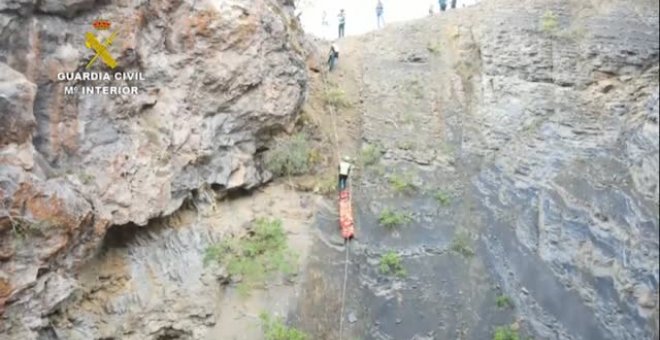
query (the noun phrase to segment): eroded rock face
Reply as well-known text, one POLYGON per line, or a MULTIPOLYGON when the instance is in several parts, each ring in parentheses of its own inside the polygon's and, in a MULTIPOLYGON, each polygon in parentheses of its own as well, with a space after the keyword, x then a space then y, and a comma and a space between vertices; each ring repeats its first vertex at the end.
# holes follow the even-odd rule
POLYGON ((22 74, 15 71, 4 63, 0 63, 0 95, 0 111, 3 115, 3 123, 0 127, 0 146, 4 146, 11 143, 21 144, 29 142, 32 132, 36 124, 32 108, 37 89, 36 85, 27 80, 22 74))
MULTIPOLYGON (((394 249, 404 260, 409 279, 397 280, 398 287, 361 267, 359 288, 349 288, 347 310, 358 309, 360 320, 379 320, 378 325, 368 321, 361 326, 374 338, 412 339, 432 333, 437 338, 491 339, 494 327, 512 324, 521 329, 521 338, 554 339, 656 339, 658 335, 658 62, 658 3, 649 1, 621 2, 612 1, 492 0, 475 7, 400 25, 392 25, 370 35, 340 45, 341 52, 364 62, 355 78, 359 81, 363 118, 361 139, 384 149, 382 173, 366 171, 355 187, 354 200, 360 204, 358 233, 368 262, 377 263, 383 249, 394 249), (410 212, 414 219, 396 236, 384 233, 377 219, 385 208, 410 212), (418 178, 419 192, 395 197, 386 178, 408 173, 418 178), (467 262, 455 261, 452 252, 459 235, 472 235, 474 257, 467 262), (493 309, 496 293, 511 297, 516 310, 506 319, 505 311, 493 309), (448 197, 442 208, 428 192, 437 189, 448 197), (544 17, 554 18, 556 30, 544 30, 544 17), (382 310, 395 296, 402 303, 382 310)), ((302 297, 302 310, 314 312, 315 295, 312 290, 302 297)), ((340 62, 343 86, 351 71, 346 62, 340 62)), ((303 324, 315 325, 317 319, 303 316, 303 324)), ((321 269, 335 254, 321 260, 321 269)))
MULTIPOLYGON (((76 17, 78 21, 87 23, 84 27, 70 26, 62 18, 51 16, 20 18, 10 22, 5 30, 7 37, 12 37, 4 55, 10 66, 24 74, 40 86, 34 107, 38 124, 35 145, 56 173, 72 172, 88 184, 85 191, 98 199, 98 211, 114 224, 136 223, 143 226, 151 217, 171 213, 192 190, 205 184, 224 189, 256 186, 268 177, 256 169, 251 159, 261 142, 254 138, 256 132, 288 128, 302 102, 305 80, 303 59, 292 43, 286 15, 277 7, 260 4, 242 7, 237 5, 197 3, 193 10, 187 2, 145 4, 135 7, 103 6, 76 17), (91 22, 98 17, 113 18, 120 32, 110 50, 119 59, 121 72, 142 72, 145 80, 132 83, 140 89, 139 96, 66 96, 63 88, 71 82, 57 82, 57 72, 75 72, 91 54, 84 47, 84 32, 92 29, 91 22)), ((93 71, 104 71, 103 65, 98 62, 93 71)))
MULTIPOLYGON (((301 32, 293 22, 291 9, 281 3, 268 1, 71 1, 11 1, 0 4, 0 243, 0 310, 6 309, 18 323, 2 322, 0 333, 14 325, 23 323, 21 338, 30 338, 43 324, 42 317, 48 315, 73 293, 75 268, 95 250, 109 225, 145 224, 152 218, 171 214, 199 188, 213 188, 218 194, 236 188, 252 189, 270 179, 270 174, 262 170, 254 156, 273 133, 290 130, 305 96, 307 77, 301 32), (101 40, 109 36, 95 30, 91 23, 98 18, 107 19, 118 32, 108 51, 119 63, 113 72, 140 72, 145 80, 77 81, 58 80, 58 73, 81 72, 94 53, 85 46, 85 32, 94 32, 101 40), (125 85, 139 87, 138 95, 66 95, 65 86, 125 85)), ((89 72, 110 72, 107 66, 97 60, 89 72)))
POLYGON ((471 127, 465 146, 471 153, 484 156, 485 164, 473 181, 482 202, 489 233, 496 235, 485 242, 494 255, 497 271, 502 273, 513 272, 519 276, 503 276, 505 284, 515 291, 521 286, 530 287, 535 302, 524 309, 540 337, 576 338, 635 339, 657 337, 657 303, 646 303, 658 294, 658 56, 657 4, 641 1, 629 7, 604 0, 595 6, 571 1, 557 3, 540 1, 521 4, 489 3, 491 16, 469 31, 461 32, 459 40, 467 45, 462 56, 471 60, 474 52, 481 57, 474 67, 470 81, 478 91, 466 91, 478 104, 465 124, 471 127), (559 27, 554 31, 541 31, 536 36, 527 33, 543 25, 543 14, 554 12, 559 27), (568 317, 559 310, 577 313, 582 307, 568 305, 576 301, 593 311, 592 321, 575 322, 576 316, 568 317), (561 309, 544 303, 543 299, 561 299, 560 289, 568 291, 561 309), (524 9, 531 14, 524 16, 513 15, 502 7, 524 9), (535 274, 527 274, 529 266, 537 266, 535 274), (562 324, 561 328, 547 326, 557 320, 562 324), (513 239, 516 249, 508 245, 513 239))

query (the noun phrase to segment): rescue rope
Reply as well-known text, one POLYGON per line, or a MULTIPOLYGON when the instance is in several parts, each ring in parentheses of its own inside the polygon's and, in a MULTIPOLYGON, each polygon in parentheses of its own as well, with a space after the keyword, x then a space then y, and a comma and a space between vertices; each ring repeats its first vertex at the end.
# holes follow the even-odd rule
MULTIPOLYGON (((336 153, 336 163, 338 163, 341 158, 340 154, 339 141, 337 126, 336 119, 336 114, 335 109, 333 105, 330 105, 330 111, 333 125, 334 139, 334 146, 336 153)), ((327 94, 327 84, 324 80, 324 90, 327 94)))
MULTIPOLYGON (((345 299, 346 289, 347 291, 348 273, 349 257, 350 249, 349 247, 350 243, 350 239, 345 239, 344 242, 345 252, 344 275, 343 280, 340 300, 339 331, 339 340, 343 340, 343 325, 344 319, 345 299)), ((337 125, 337 121, 335 108, 333 105, 329 105, 330 112, 332 121, 334 138, 334 147, 336 154, 336 158, 335 162, 339 162, 341 158, 337 125)), ((328 89, 327 86, 327 82, 324 78, 323 84, 325 93, 328 89)), ((350 180, 348 186, 352 186, 350 180)))
POLYGON ((341 297, 340 319, 339 326, 339 340, 343 340, 343 325, 344 317, 345 297, 347 285, 348 276, 349 250, 350 240, 345 240, 344 244, 345 248, 345 252, 346 256, 345 257, 344 274, 342 290, 341 297))
MULTIPOLYGON (((348 277, 348 272, 350 260, 350 243, 351 239, 344 239, 345 254, 344 271, 344 275, 342 285, 340 301, 339 330, 339 340, 343 340, 344 315, 345 309, 345 297, 347 289, 348 277)), ((340 140, 338 135, 337 120, 337 114, 334 105, 328 105, 330 112, 332 121, 334 138, 334 147, 336 154, 336 159, 335 163, 337 163, 341 160, 340 147, 340 140)), ((327 92, 328 88, 326 79, 323 79, 323 85, 324 91, 327 92)), ((349 192, 352 194, 352 181, 348 181, 349 192)))

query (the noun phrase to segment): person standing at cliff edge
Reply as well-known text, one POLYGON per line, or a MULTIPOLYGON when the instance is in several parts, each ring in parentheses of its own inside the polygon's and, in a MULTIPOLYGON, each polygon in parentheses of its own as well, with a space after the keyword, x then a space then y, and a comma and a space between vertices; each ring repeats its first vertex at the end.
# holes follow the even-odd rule
POLYGON ((345 19, 346 21, 345 13, 344 9, 341 9, 339 14, 338 17, 338 28, 339 38, 340 38, 344 37, 345 33, 345 19))
POLYGON ((383 4, 381 0, 378 0, 376 8, 377 20, 377 28, 379 29, 383 27, 384 25, 384 18, 383 16, 384 8, 383 4))

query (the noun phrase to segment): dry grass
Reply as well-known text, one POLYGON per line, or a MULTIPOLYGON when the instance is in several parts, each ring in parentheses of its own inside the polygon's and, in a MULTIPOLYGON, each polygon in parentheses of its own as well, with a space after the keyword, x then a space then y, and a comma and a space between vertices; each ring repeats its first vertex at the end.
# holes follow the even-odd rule
POLYGON ((465 232, 460 232, 455 235, 450 248, 453 251, 461 255, 466 258, 471 258, 476 254, 472 248, 471 240, 469 234, 465 232))
POLYGON ((265 156, 265 164, 269 171, 278 176, 292 176, 301 175, 309 172, 318 156, 318 152, 312 146, 307 136, 303 133, 299 133, 289 138, 278 141, 273 149, 268 151, 265 156))
POLYGON ((372 144, 368 144, 362 148, 361 153, 360 161, 363 167, 365 167, 377 164, 380 160, 382 153, 382 147, 378 145, 372 144))
POLYGON ((324 96, 323 100, 326 105, 332 106, 336 108, 352 108, 352 103, 348 100, 346 95, 344 91, 340 88, 335 86, 331 86, 324 92, 324 96))
POLYGON ((414 179, 412 173, 393 173, 388 177, 388 181, 390 185, 393 190, 399 193, 403 193, 405 192, 409 193, 415 191, 417 188, 414 183, 414 179))
POLYGON ((392 229, 409 223, 413 220, 412 216, 409 212, 403 211, 397 211, 386 208, 380 213, 378 218, 379 224, 388 229, 392 229))
POLYGON ((246 237, 238 239, 231 239, 208 247, 205 252, 204 263, 207 264, 216 261, 225 266, 232 277, 242 278, 238 285, 239 293, 244 296, 248 295, 251 289, 262 287, 275 273, 292 274, 296 269, 296 256, 288 249, 287 237, 282 225, 282 221, 278 219, 272 219, 260 218, 255 221, 250 232, 246 237))

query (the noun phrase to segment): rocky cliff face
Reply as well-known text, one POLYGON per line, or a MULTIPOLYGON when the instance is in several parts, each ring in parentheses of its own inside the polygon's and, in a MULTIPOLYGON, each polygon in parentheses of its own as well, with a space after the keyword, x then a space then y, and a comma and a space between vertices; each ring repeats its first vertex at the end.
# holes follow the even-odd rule
MULTIPOLYGON (((383 148, 382 168, 369 167, 353 185, 358 217, 357 237, 364 249, 352 248, 349 287, 346 310, 354 312, 356 323, 345 328, 354 335, 377 339, 492 339, 496 327, 507 326, 535 339, 658 339, 658 240, 659 232, 658 187, 658 3, 654 1, 494 0, 472 7, 405 24, 394 24, 372 34, 339 43, 343 56, 335 80, 352 95, 362 122, 360 140, 383 148), (407 272, 406 279, 385 279, 374 264, 388 251, 397 252, 407 272), (385 209, 409 213, 413 220, 391 233, 378 222, 385 209), (417 187, 401 195, 391 188, 404 180, 417 187), (509 298, 513 308, 497 308, 497 296, 509 298)), ((321 327, 313 305, 332 305, 335 295, 319 296, 314 287, 341 287, 341 281, 326 278, 342 277, 341 269, 325 269, 320 281, 311 283, 301 301, 303 324, 311 330, 324 329, 335 334, 335 311, 321 327)), ((338 256, 330 251, 317 265, 322 268, 338 256)), ((335 233, 335 222, 320 222, 329 235, 335 233)), ((322 255, 324 246, 311 251, 322 255)))
POLYGON ((531 14, 519 17, 493 5, 492 14, 474 29, 474 35, 460 34, 468 48, 462 49, 462 57, 480 56, 470 80, 479 91, 465 93, 478 103, 468 120, 469 129, 464 144, 471 154, 483 155, 486 163, 473 182, 487 212, 482 219, 488 223, 488 234, 500 236, 485 238, 484 243, 494 255, 492 262, 500 273, 515 272, 516 276, 501 276, 506 286, 513 290, 523 285, 545 289, 521 301, 536 332, 543 338, 649 339, 657 336, 659 186, 658 173, 658 4, 650 1, 634 1, 626 5, 610 1, 579 2, 575 1, 539 2, 501 5, 531 14), (594 316, 576 323, 581 306, 570 307, 569 301, 578 301, 594 316), (550 299, 566 300, 562 306, 550 304, 550 299), (540 30, 540 35, 526 34, 533 26, 540 30), (550 325, 555 319, 563 326, 558 328, 550 325), (541 261, 525 259, 527 253, 541 261), (529 266, 545 269, 530 271, 529 266))
MULTIPOLYGON (((346 306, 345 335, 383 339, 489 339, 498 325, 538 339, 658 339, 658 238, 659 234, 658 153, 658 3, 651 0, 492 0, 475 7, 389 27, 373 34, 340 41, 342 59, 327 85, 344 89, 347 105, 337 112, 342 153, 357 152, 362 141, 383 150, 379 165, 361 168, 353 183, 359 246, 352 247, 346 306), (385 277, 378 266, 382 254, 392 251, 401 257, 407 277, 385 277), (387 232, 378 221, 385 208, 410 213, 407 226, 387 232), (397 193, 394 183, 406 181, 412 189, 397 193), (498 308, 496 300, 504 296, 510 308, 498 308)), ((203 339, 232 333, 254 339, 254 334, 231 328, 244 311, 223 306, 227 293, 217 285, 223 271, 210 273, 202 265, 203 249, 230 225, 237 231, 256 214, 309 216, 310 202, 281 191, 257 204, 254 196, 244 200, 251 209, 228 203, 206 220, 188 212, 141 230, 135 226, 176 210, 186 198, 256 186, 268 179, 256 159, 272 133, 289 129, 304 96, 306 81, 303 45, 285 2, 249 1, 58 1, 10 0, 0 4, 0 165, 0 305, 4 310, 0 338, 203 339), (64 87, 77 81, 57 81, 57 72, 82 70, 90 56, 82 37, 97 17, 123 28, 109 52, 118 59, 121 72, 142 71, 145 80, 109 83, 140 87, 139 96, 65 96, 64 87), (78 269, 94 253, 105 234, 105 253, 78 269)), ((316 339, 336 339, 343 268, 329 240, 337 236, 333 207, 319 214, 312 260, 299 296, 297 322, 316 339)))
POLYGON ((61 1, 12 0, 0 2, 0 234, 0 313, 6 311, 0 332, 8 332, 11 326, 21 325, 22 339, 31 338, 44 324, 44 318, 76 290, 75 271, 93 253, 110 225, 142 225, 156 217, 170 215, 187 199, 208 188, 220 195, 234 189, 251 189, 270 179, 255 157, 274 133, 291 129, 305 95, 307 81, 302 36, 287 1, 105 1, 83 0, 61 1), (58 74, 66 72, 110 72, 99 60, 89 71, 84 68, 94 53, 85 46, 85 32, 96 32, 92 24, 95 19, 107 19, 118 34, 108 49, 119 65, 111 72, 140 72, 144 80, 58 80, 58 74), (132 86, 138 88, 138 95, 66 95, 65 86, 132 86))

